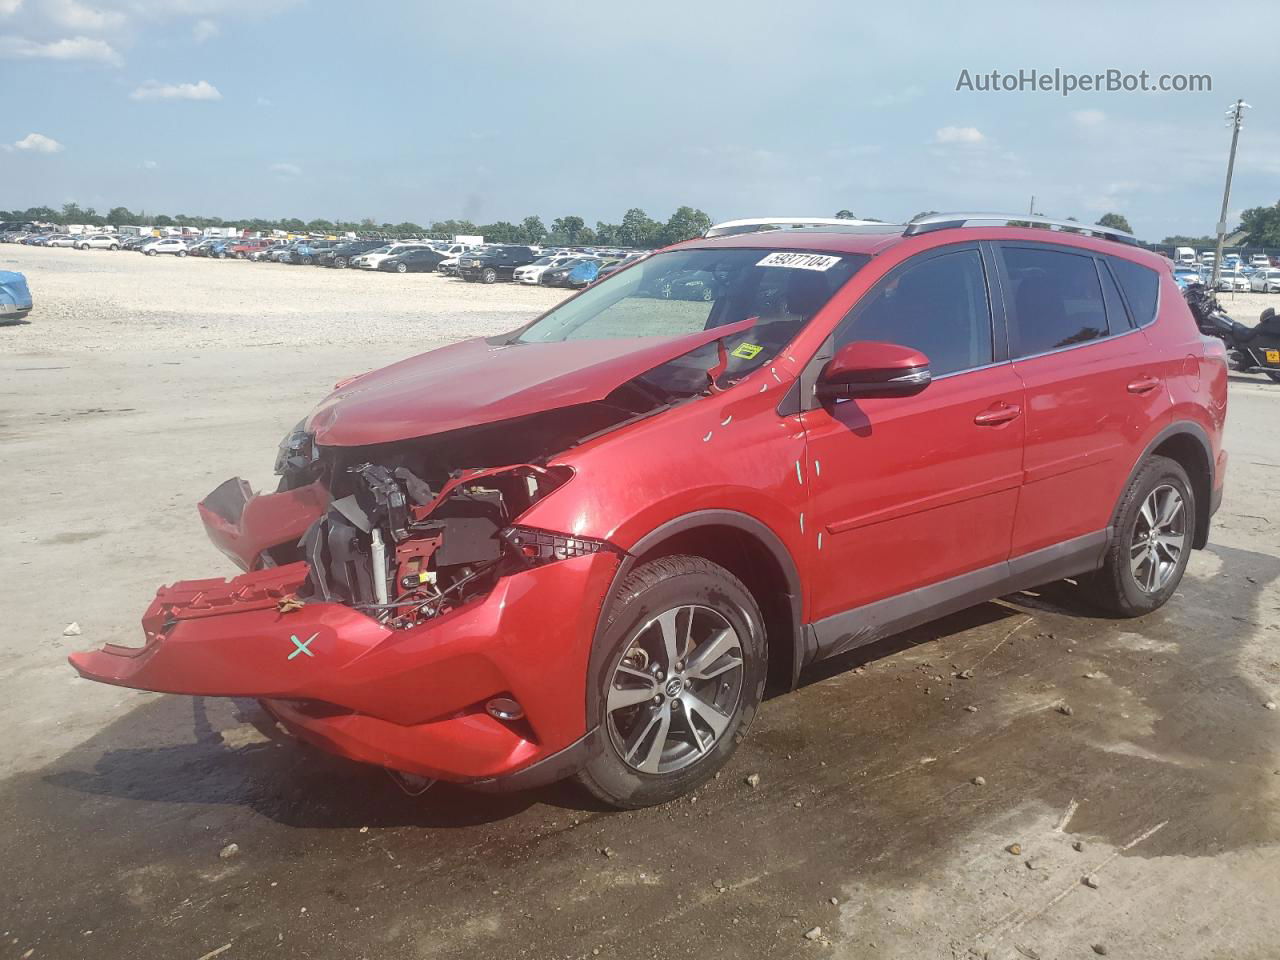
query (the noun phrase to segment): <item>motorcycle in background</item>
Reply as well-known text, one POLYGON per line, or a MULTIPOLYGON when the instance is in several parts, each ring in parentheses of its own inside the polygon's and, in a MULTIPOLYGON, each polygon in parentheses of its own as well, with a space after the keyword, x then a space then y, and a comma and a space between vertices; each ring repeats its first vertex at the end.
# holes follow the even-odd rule
POLYGON ((1280 383, 1280 318, 1271 306, 1263 311, 1256 326, 1251 327, 1233 320, 1227 315, 1212 291, 1203 284, 1193 283, 1186 288, 1184 295, 1202 333, 1222 340, 1228 349, 1228 357, 1231 368, 1242 373, 1264 373, 1275 382, 1280 383))

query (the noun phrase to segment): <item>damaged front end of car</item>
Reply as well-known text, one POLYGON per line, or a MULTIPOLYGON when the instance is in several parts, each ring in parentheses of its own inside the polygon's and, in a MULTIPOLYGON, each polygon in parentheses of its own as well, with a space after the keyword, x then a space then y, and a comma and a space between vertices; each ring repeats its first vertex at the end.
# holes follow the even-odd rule
MULTIPOLYGON (((415 360, 347 381, 281 443, 277 456, 278 490, 257 494, 239 477, 224 482, 198 505, 208 536, 245 573, 230 580, 188 580, 160 589, 143 619, 144 646, 113 646, 71 655, 72 666, 87 679, 145 690, 192 695, 254 697, 298 737, 350 758, 430 778, 516 787, 563 776, 589 741, 585 688, 592 639, 622 553, 606 541, 525 521, 539 502, 576 483, 573 468, 558 460, 564 452, 701 394, 657 388, 644 376, 679 357, 686 377, 691 350, 722 356, 721 331, 680 338, 631 358, 606 345, 578 344, 553 356, 548 344, 510 348, 581 369, 553 376, 511 363, 509 385, 525 375, 500 410, 489 400, 493 385, 458 386, 435 405, 442 431, 405 435, 423 422, 402 412, 437 369, 404 371, 415 360)), ((504 347, 480 340, 452 347, 455 364, 504 347)))

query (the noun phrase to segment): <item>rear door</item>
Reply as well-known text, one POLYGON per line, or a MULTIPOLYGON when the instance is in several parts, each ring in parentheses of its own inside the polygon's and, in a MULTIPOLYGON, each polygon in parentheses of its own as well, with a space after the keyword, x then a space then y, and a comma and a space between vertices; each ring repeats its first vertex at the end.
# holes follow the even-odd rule
POLYGON ((810 557, 811 603, 814 621, 983 568, 998 568, 1008 558, 1022 465, 1022 384, 1004 355, 1004 337, 995 335, 989 286, 994 283, 993 263, 976 242, 944 246, 918 255, 895 268, 864 296, 837 328, 827 354, 854 340, 894 342, 922 350, 929 358, 934 381, 918 396, 838 401, 803 412, 809 461, 802 476, 810 491, 810 508, 804 522, 815 551, 810 557))
POLYGON ((1107 259, 1082 248, 1029 243, 997 243, 1007 306, 1010 356, 1026 390, 1026 444, 1023 486, 1014 523, 1011 554, 1015 558, 1050 546, 1087 552, 1102 542, 1122 485, 1157 419, 1168 411, 1161 361, 1142 332, 1131 323, 1107 259))

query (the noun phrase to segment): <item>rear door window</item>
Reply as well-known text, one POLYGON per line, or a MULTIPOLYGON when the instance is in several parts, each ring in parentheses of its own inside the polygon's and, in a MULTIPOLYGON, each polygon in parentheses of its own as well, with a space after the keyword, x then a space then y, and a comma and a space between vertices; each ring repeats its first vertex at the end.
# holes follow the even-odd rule
POLYGON ((1007 280, 1007 305, 1013 306, 1009 332, 1011 354, 1014 358, 1031 356, 1088 342, 1109 335, 1108 319, 1098 272, 1092 256, 1053 249, 1018 246, 1003 244, 1000 248, 1007 280))
POLYGON ((1143 326, 1153 321, 1156 315, 1158 296, 1158 275, 1154 270, 1131 261, 1116 257, 1107 257, 1116 276, 1137 326, 1143 326))

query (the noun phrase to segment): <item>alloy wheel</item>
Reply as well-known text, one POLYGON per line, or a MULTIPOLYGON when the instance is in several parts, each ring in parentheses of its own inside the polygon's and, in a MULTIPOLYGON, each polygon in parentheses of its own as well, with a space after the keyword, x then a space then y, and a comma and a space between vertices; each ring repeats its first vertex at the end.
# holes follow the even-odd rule
POLYGON ((1130 542, 1130 570, 1137 585, 1147 593, 1157 593, 1167 584, 1177 569, 1186 546, 1186 506, 1183 497, 1173 486, 1166 484, 1157 487, 1148 495, 1138 513, 1130 542))
POLYGON ((722 614, 701 604, 672 607, 643 624, 635 632, 615 668, 606 698, 606 721, 611 742, 624 764, 644 774, 665 774, 685 768, 711 752, 729 726, 741 696, 744 673, 743 651, 738 633, 722 614))

